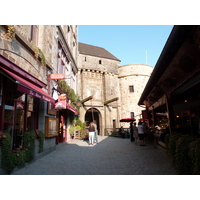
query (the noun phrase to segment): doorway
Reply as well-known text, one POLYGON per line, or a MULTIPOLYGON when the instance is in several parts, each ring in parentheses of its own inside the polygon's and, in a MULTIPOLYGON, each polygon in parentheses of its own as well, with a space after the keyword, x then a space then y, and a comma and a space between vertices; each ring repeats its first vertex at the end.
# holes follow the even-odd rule
POLYGON ((85 115, 85 121, 87 124, 87 125, 94 120, 96 120, 97 124, 98 135, 101 135, 100 119, 100 113, 98 109, 94 108, 89 108, 91 109, 88 109, 85 115))

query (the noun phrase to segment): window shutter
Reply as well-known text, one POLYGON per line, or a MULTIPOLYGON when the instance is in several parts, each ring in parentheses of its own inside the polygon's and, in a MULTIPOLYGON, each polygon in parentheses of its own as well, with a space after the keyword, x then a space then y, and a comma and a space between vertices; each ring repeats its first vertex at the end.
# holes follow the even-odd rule
POLYGON ((31 39, 37 46, 38 44, 38 39, 39 29, 39 25, 32 25, 31 30, 31 39))

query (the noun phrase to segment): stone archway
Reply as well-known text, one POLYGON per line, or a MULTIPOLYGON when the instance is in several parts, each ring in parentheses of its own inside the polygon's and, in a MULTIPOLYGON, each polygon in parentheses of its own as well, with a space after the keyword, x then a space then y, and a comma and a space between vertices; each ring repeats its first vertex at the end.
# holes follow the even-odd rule
POLYGON ((85 121, 89 124, 92 120, 93 122, 93 117, 95 121, 96 119, 97 124, 98 134, 99 135, 103 134, 101 132, 101 116, 99 110, 95 108, 90 108, 90 110, 89 108, 85 114, 85 121))

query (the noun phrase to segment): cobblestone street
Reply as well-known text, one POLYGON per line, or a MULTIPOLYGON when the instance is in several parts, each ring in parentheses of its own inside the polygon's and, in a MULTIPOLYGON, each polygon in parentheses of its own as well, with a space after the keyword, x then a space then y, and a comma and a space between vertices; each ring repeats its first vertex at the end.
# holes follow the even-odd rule
POLYGON ((30 164, 28 164, 23 168, 14 171, 11 175, 175 175, 176 173, 172 166, 172 164, 164 150, 158 149, 154 149, 153 145, 149 144, 143 147, 134 144, 136 143, 131 143, 129 139, 124 139, 111 137, 107 137, 99 136, 99 143, 93 146, 89 145, 86 141, 78 140, 72 140, 64 144, 58 145, 55 151, 41 158, 30 164))

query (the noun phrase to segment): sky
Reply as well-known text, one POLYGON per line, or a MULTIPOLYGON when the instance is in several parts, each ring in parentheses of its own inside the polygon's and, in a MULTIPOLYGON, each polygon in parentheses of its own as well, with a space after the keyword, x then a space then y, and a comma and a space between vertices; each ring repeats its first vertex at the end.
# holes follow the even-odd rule
POLYGON ((173 25, 78 25, 78 40, 79 42, 101 47, 107 50, 121 61, 120 65, 135 64, 146 64, 150 65, 154 67, 159 57, 170 34, 173 27, 173 25))

